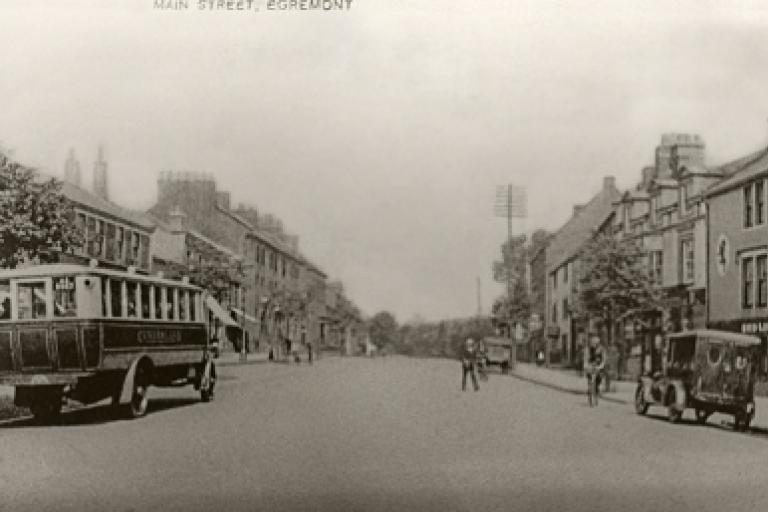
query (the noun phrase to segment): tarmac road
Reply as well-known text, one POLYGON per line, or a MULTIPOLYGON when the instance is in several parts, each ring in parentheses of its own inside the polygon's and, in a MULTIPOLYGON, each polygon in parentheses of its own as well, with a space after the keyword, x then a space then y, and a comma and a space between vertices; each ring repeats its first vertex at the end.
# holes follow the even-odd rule
POLYGON ((113 420, 105 406, 65 413, 57 426, 35 426, 25 419, 0 425, 0 510, 112 510, 117 511, 162 510, 309 510, 336 511, 359 510, 477 511, 500 510, 603 511, 715 511, 764 510, 768 502, 768 436, 736 433, 720 425, 668 424, 661 408, 650 418, 639 417, 627 406, 603 402, 595 409, 587 408, 585 398, 559 392, 509 377, 492 375, 479 392, 461 392, 459 362, 392 357, 368 360, 327 357, 312 366, 265 364, 221 368, 216 402, 201 404, 191 389, 156 390, 149 415, 141 420, 113 420))

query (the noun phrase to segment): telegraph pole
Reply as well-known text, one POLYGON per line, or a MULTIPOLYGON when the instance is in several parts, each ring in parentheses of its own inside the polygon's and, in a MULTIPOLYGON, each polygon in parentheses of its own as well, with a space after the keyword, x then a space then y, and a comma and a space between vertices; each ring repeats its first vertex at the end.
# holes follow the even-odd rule
MULTIPOLYGON (((515 186, 511 184, 497 188, 495 211, 496 216, 507 218, 507 246, 511 257, 513 232, 513 218, 525 218, 527 215, 527 193, 524 187, 515 186)), ((520 276, 513 276, 513 268, 506 269, 508 316, 508 332, 511 344, 511 355, 510 368, 514 368, 516 364, 516 341, 514 338, 512 326, 512 314, 510 306, 513 295, 514 280, 520 276)))

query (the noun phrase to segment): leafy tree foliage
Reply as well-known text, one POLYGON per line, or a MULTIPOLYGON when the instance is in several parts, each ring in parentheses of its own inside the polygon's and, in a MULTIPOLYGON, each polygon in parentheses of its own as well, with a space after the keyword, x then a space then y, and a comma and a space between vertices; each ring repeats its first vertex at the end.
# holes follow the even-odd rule
POLYGON ((13 161, 0 151, 0 268, 13 268, 23 263, 30 262, 50 263, 58 261, 60 255, 82 245, 83 239, 81 231, 76 227, 74 209, 70 202, 61 192, 61 182, 54 178, 42 179, 36 171, 13 161))
POLYGON ((368 326, 371 342, 379 349, 389 346, 392 347, 396 346, 398 339, 398 324, 393 314, 386 311, 381 311, 368 320, 368 326))
POLYGON ((505 319, 510 318, 515 322, 527 321, 531 313, 532 306, 537 300, 536 294, 542 294, 545 290, 528 290, 526 283, 527 265, 533 255, 548 241, 550 235, 547 231, 539 229, 534 233, 529 244, 526 235, 520 235, 502 244, 501 248, 502 258, 494 262, 493 267, 494 280, 503 283, 511 282, 511 296, 505 295, 496 299, 492 307, 492 316, 505 319))
MULTIPOLYGON (((620 238, 608 233, 598 233, 583 248, 580 254, 580 269, 579 288, 576 301, 571 312, 578 317, 596 320, 606 326, 614 326, 616 321, 625 318, 640 317, 643 313, 659 308, 660 296, 658 289, 654 286, 647 269, 644 254, 634 239, 626 237, 620 238)), ((608 328, 609 336, 613 334, 608 328)))

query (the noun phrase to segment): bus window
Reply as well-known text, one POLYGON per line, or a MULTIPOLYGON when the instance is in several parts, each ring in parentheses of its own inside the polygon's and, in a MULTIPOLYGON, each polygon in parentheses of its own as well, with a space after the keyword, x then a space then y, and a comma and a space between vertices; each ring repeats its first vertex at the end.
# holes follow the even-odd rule
POLYGON ((167 288, 167 295, 166 308, 167 314, 166 318, 172 321, 175 317, 174 313, 177 296, 177 289, 173 288, 167 288))
POLYGON ((33 283, 20 283, 17 285, 18 295, 18 311, 19 319, 33 319, 46 317, 46 307, 45 286, 45 282, 35 282, 33 283))
POLYGON ((101 283, 102 305, 102 317, 107 318, 109 310, 109 280, 106 278, 102 278, 101 283))
POLYGON ((184 322, 187 318, 188 296, 188 290, 178 290, 179 312, 179 320, 184 322))
POLYGON ((113 279, 110 279, 110 288, 111 310, 111 317, 122 317, 122 281, 113 279))
POLYGON ((165 287, 155 286, 155 319, 159 320, 163 318, 163 297, 165 294, 165 287))
POLYGON ((142 317, 144 319, 150 318, 150 306, 151 308, 150 299, 150 285, 141 282, 140 286, 142 317))
POLYGON ((137 307, 137 295, 138 285, 136 282, 126 281, 127 293, 127 317, 131 318, 135 318, 138 316, 137 307))
POLYGON ((11 304, 10 285, 10 281, 4 280, 0 282, 0 320, 9 320, 11 317, 11 304))
POLYGON ((66 277, 56 277, 53 279, 54 295, 54 315, 58 317, 71 317, 76 316, 76 306, 75 281, 74 276, 68 276, 66 277))
POLYGON ((190 321, 196 321, 196 310, 197 292, 189 292, 189 316, 190 321))

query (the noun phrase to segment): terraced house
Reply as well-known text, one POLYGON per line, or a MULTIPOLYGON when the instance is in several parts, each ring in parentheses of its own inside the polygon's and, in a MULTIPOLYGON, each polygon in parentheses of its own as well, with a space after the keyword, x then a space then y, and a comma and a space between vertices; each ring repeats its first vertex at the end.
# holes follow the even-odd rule
POLYGON ((80 166, 72 150, 65 164, 65 177, 62 187, 62 193, 73 203, 76 214, 76 222, 85 236, 85 244, 71 255, 64 255, 64 261, 72 258, 80 262, 96 259, 101 266, 124 269, 130 266, 136 268, 137 272, 147 273, 151 272, 151 237, 154 230, 154 224, 141 213, 124 208, 110 201, 107 186, 108 167, 104 157, 103 149, 99 148, 97 159, 94 165, 93 182, 93 193, 81 187, 80 166))
POLYGON ((709 327, 756 335, 762 340, 762 355, 759 372, 764 380, 768 374, 768 156, 768 149, 764 148, 718 169, 725 178, 705 193, 708 207, 708 277, 709 301, 707 314, 709 327))
POLYGON ((298 238, 286 233, 280 221, 273 216, 260 214, 255 208, 242 205, 232 209, 229 192, 217 190, 215 180, 209 174, 182 172, 163 172, 158 179, 158 202, 150 209, 150 213, 165 222, 169 222, 172 216, 180 213, 184 214, 185 229, 200 235, 226 248, 239 256, 240 289, 238 297, 230 302, 229 309, 238 323, 243 327, 245 345, 250 349, 267 341, 274 357, 286 356, 286 340, 293 342, 312 341, 318 350, 327 338, 326 334, 336 319, 326 311, 326 274, 300 253, 298 246, 298 238))
POLYGON ((570 308, 574 303, 578 290, 579 268, 579 253, 582 247, 609 218, 612 214, 620 193, 616 187, 614 177, 608 176, 604 178, 601 190, 585 204, 574 206, 572 216, 551 238, 545 250, 546 272, 546 295, 547 313, 545 319, 545 332, 548 339, 549 357, 552 362, 577 363, 579 359, 579 347, 584 345, 586 334, 585 326, 575 320, 570 313, 570 308))

